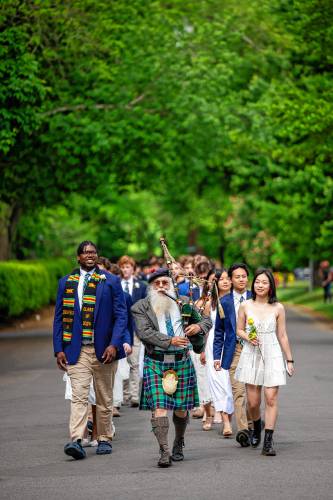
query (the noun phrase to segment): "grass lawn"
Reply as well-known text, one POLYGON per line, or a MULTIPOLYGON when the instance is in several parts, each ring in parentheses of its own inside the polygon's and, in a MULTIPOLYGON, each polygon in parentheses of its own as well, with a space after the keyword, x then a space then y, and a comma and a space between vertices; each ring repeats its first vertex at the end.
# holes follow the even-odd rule
POLYGON ((333 302, 329 304, 324 304, 323 299, 323 292, 322 288, 317 288, 310 292, 308 290, 308 286, 307 282, 302 282, 298 281, 289 285, 285 288, 279 287, 277 291, 279 301, 287 304, 304 306, 317 312, 330 319, 333 319, 333 302))

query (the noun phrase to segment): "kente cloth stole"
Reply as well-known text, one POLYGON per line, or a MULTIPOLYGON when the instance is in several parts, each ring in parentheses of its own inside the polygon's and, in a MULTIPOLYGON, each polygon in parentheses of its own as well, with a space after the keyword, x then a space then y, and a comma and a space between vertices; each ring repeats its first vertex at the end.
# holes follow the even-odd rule
MULTIPOLYGON (((101 278, 97 270, 95 270, 87 284, 86 288, 83 292, 81 313, 82 323, 82 338, 89 341, 92 341, 94 332, 94 313, 96 301, 96 294, 97 286, 101 278)), ((65 285, 65 289, 63 297, 63 342, 70 343, 72 339, 74 315, 75 297, 80 277, 80 270, 76 269, 70 275, 65 285)))

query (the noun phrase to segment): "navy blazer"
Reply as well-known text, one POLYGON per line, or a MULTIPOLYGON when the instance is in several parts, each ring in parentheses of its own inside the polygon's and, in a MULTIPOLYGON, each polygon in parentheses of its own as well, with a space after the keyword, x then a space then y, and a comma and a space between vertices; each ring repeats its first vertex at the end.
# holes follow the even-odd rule
MULTIPOLYGON (((117 359, 119 359, 119 350, 124 342, 125 334, 128 323, 127 309, 124 295, 119 278, 103 270, 106 279, 99 282, 96 289, 96 301, 94 315, 94 344, 97 359, 103 363, 102 356, 106 348, 111 345, 117 347, 117 359)), ((73 331, 71 342, 63 342, 63 324, 62 326, 63 295, 66 283, 69 275, 60 279, 58 288, 53 329, 53 342, 55 354, 64 351, 69 365, 76 364, 81 352, 82 340, 82 320, 77 291, 75 297, 73 331)))
MULTIPOLYGON (((219 299, 224 311, 225 318, 221 319, 218 313, 216 317, 213 348, 214 360, 221 360, 221 354, 222 356, 222 360, 221 367, 229 371, 231 365, 236 345, 236 331, 237 325, 233 294, 232 292, 219 299)), ((247 291, 247 299, 251 299, 252 295, 250 291, 247 291)))
POLYGON ((146 297, 147 288, 147 284, 142 281, 138 280, 137 278, 133 278, 133 289, 131 297, 134 305, 137 301, 146 297))
MULTIPOLYGON (((189 296, 189 282, 185 280, 178 284, 178 289, 180 297, 181 296, 189 296)), ((200 297, 200 289, 198 286, 194 286, 192 290, 192 297, 194 302, 198 300, 200 297)))

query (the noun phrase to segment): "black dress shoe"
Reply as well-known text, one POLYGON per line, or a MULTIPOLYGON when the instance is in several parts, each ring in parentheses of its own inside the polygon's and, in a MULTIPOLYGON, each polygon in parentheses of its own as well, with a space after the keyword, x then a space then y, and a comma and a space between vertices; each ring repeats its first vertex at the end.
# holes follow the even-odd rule
POLYGON ((249 447, 250 445, 250 438, 251 434, 249 430, 247 429, 243 429, 238 432, 236 436, 236 440, 241 446, 242 447, 249 447))
POLYGON ((139 406, 139 402, 135 401, 131 401, 130 406, 132 408, 138 408, 139 406))

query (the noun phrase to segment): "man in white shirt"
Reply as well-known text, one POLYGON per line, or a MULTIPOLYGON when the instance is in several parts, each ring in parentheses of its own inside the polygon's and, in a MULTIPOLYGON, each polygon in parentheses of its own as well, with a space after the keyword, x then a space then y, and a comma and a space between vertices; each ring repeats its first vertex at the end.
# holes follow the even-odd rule
MULTIPOLYGON (((130 403, 130 406, 135 408, 139 406, 139 391, 140 385, 139 362, 141 346, 141 342, 134 331, 134 342, 131 356, 126 357, 130 367, 130 373, 129 380, 124 382, 123 391, 124 401, 130 403)), ((134 277, 135 267, 135 260, 125 254, 119 259, 118 264, 121 270, 122 276, 121 284, 124 292, 130 293, 133 304, 146 296, 146 284, 134 277)))

